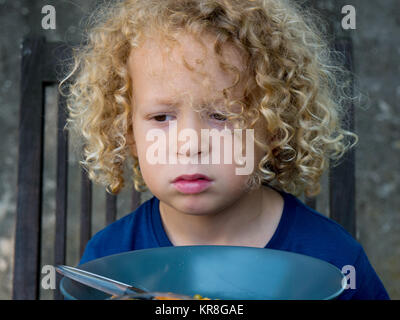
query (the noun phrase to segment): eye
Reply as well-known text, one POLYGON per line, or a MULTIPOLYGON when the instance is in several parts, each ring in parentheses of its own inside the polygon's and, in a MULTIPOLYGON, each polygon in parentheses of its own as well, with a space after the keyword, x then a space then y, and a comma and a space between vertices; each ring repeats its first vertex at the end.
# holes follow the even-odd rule
POLYGON ((158 115, 157 115, 151 118, 153 119, 157 122, 165 122, 167 117, 168 117, 168 115, 162 114, 158 115))
POLYGON ((227 119, 223 114, 219 113, 213 113, 212 112, 211 117, 218 121, 226 121, 227 119))

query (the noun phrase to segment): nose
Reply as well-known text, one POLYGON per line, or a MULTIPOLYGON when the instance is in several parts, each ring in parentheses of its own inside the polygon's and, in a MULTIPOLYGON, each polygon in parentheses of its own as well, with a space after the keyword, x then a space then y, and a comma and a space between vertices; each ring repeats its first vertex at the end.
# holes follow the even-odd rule
MULTIPOLYGON (((205 129, 203 120, 200 112, 191 109, 187 112, 177 121, 177 129, 178 135, 177 150, 178 156, 183 157, 189 157, 187 158, 198 157, 207 155, 210 151, 209 143, 205 145, 201 140, 201 129, 205 129), (181 138, 182 140, 178 139, 181 138)), ((208 134, 206 138, 208 140, 208 134)))

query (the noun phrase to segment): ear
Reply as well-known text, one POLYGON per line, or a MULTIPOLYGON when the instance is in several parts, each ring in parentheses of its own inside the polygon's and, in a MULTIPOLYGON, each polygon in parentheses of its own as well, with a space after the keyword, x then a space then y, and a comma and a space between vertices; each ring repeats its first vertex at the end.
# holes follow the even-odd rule
POLYGON ((132 155, 137 158, 138 157, 137 152, 136 143, 134 138, 134 134, 132 126, 129 126, 129 127, 126 138, 126 142, 130 150, 132 155))

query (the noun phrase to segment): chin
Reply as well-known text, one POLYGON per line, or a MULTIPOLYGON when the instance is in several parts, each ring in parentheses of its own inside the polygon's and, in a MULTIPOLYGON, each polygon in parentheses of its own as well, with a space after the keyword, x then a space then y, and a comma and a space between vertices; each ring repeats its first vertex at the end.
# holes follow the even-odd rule
POLYGON ((171 204, 178 210, 186 214, 193 215, 207 215, 215 213, 218 209, 217 203, 215 203, 215 199, 211 199, 206 197, 202 197, 198 194, 196 195, 184 195, 176 198, 176 200, 171 204))

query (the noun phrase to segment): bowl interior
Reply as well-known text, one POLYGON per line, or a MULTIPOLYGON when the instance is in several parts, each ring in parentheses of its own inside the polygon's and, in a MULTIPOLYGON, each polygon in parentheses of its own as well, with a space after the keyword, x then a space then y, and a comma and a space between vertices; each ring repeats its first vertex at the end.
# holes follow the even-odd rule
MULTIPOLYGON (((79 268, 105 276, 144 289, 152 291, 165 291, 190 295, 198 294, 214 299, 240 300, 299 299, 334 299, 343 292, 345 277, 338 268, 324 261, 312 257, 285 251, 260 248, 225 246, 180 246, 138 250, 105 257, 82 264, 79 268)), ((61 290, 66 299, 107 299, 109 295, 76 282, 64 277, 61 282, 61 290)))

